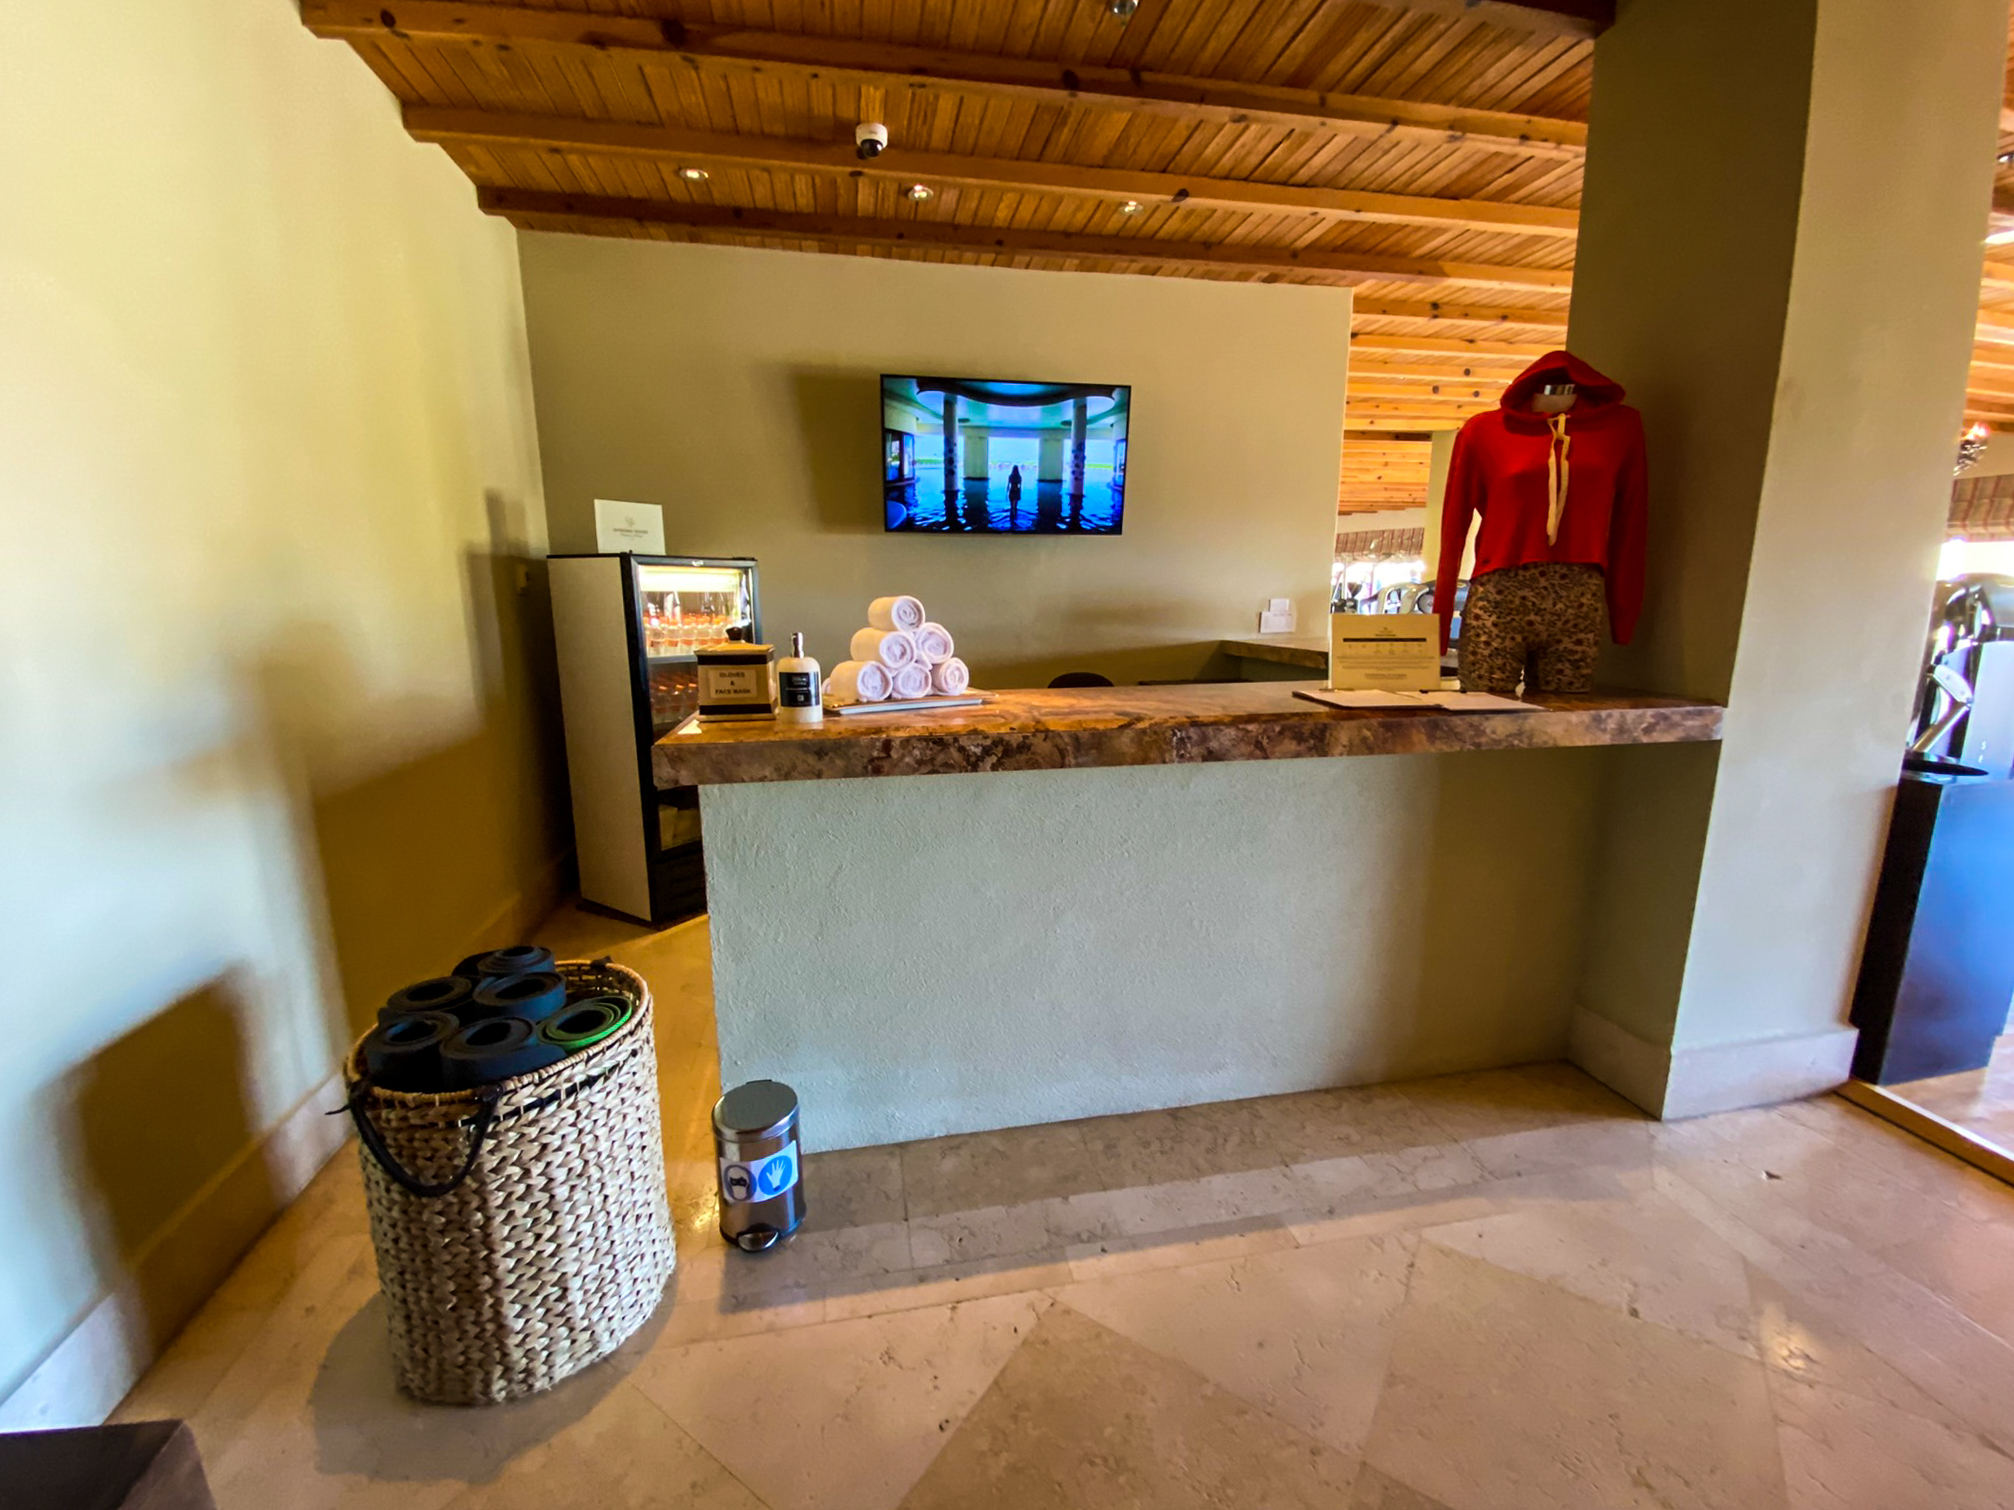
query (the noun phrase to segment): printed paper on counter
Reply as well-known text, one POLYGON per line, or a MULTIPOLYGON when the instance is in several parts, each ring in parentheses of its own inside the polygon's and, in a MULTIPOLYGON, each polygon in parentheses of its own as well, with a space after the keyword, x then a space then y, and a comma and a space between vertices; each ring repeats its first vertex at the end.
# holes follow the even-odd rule
POLYGON ((1332 614, 1329 690, 1440 691, 1439 618, 1430 614, 1363 615, 1357 614, 1332 614))

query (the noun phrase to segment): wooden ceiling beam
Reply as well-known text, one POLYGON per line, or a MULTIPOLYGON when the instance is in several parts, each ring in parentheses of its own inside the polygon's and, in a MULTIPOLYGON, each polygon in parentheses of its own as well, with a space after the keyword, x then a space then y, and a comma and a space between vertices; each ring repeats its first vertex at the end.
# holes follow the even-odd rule
POLYGON ((1377 401, 1360 401, 1352 399, 1346 403, 1346 423, 1350 425, 1380 421, 1416 421, 1423 426, 1456 427, 1473 414, 1484 411, 1474 405, 1429 406, 1377 401))
POLYGON ((1113 236, 1006 228, 922 219, 883 220, 488 187, 478 189, 478 205, 527 229, 579 230, 583 224, 625 233, 639 225, 668 226, 693 233, 788 239, 846 246, 868 245, 962 251, 987 255, 1030 255, 1111 260, 1150 265, 1232 268, 1266 272, 1323 274, 1346 280, 1489 281, 1498 276, 1517 277, 1523 270, 1368 256, 1338 251, 1161 241, 1142 236, 1113 236))
POLYGON ((1372 0, 1376 4, 1428 13, 1475 19, 1506 30, 1518 30, 1582 40, 1594 40, 1615 23, 1616 0, 1372 0))
POLYGON ((303 0, 303 22, 318 36, 357 42, 413 41, 498 52, 517 50, 576 56, 594 54, 650 66, 681 64, 700 70, 833 79, 907 94, 945 92, 1064 105, 1074 102, 1168 117, 1469 146, 1533 157, 1575 159, 1586 149, 1585 123, 1534 116, 1138 71, 1124 68, 975 54, 861 39, 785 33, 676 20, 527 7, 411 0, 303 0))
MULTIPOLYGON (((1450 325, 1515 326, 1565 331, 1569 312, 1562 310, 1472 307, 1448 301, 1416 302, 1358 298, 1353 305, 1353 315, 1360 319, 1384 319, 1415 320, 1450 325)), ((1449 337, 1449 344, 1463 344, 1487 338, 1449 337)))
POLYGON ((1548 343, 1479 342, 1409 336, 1357 335, 1352 338, 1351 347, 1352 353, 1486 356, 1523 359, 1528 362, 1549 354, 1556 346, 1548 343))
POLYGON ((2014 310, 1983 309, 1978 313, 1975 336, 1978 341, 2006 345, 2014 345, 2014 310))
MULTIPOLYGON (((1174 205, 1262 214, 1295 214, 1318 220, 1412 225, 1558 238, 1574 236, 1578 213, 1537 206, 1242 181, 1068 164, 904 150, 898 144, 872 160, 859 159, 852 143, 690 131, 650 125, 408 105, 403 115, 413 137, 449 147, 475 147, 642 158, 682 167, 750 167, 930 186, 1029 191, 1144 205, 1174 205)), ((1524 274, 1508 287, 1564 288, 1571 275, 1555 270, 1524 274)))
POLYGON ((1501 383, 1494 390, 1477 384, 1410 384, 1356 380, 1353 376, 1347 383, 1347 394, 1352 401, 1358 398, 1400 401, 1423 404, 1458 403, 1470 406, 1496 403, 1502 389, 1501 383))
POLYGON ((1411 361, 1378 361, 1373 353, 1352 353, 1348 370, 1351 378, 1408 380, 1418 382, 1458 384, 1505 385, 1522 371, 1517 359, 1496 358, 1491 360, 1508 364, 1500 367, 1489 367, 1471 363, 1437 363, 1422 359, 1411 361))

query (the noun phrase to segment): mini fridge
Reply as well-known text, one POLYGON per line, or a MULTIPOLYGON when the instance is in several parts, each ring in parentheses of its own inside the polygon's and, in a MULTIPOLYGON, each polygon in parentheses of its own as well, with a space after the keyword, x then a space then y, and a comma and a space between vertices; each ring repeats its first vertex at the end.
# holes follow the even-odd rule
POLYGON ((723 640, 760 641, 757 562, 749 558, 700 558, 623 553, 550 557, 549 567, 566 746, 582 895, 586 901, 643 921, 661 923, 703 912, 705 895, 700 811, 697 788, 658 789, 652 777, 651 746, 695 714, 698 700, 696 648, 723 640))

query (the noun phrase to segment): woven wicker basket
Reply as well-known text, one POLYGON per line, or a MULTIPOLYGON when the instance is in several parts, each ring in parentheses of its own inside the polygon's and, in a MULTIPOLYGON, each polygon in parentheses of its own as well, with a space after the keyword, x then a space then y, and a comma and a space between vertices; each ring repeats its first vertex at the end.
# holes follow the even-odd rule
POLYGON ((467 1092, 433 1095, 399 1093, 362 1084, 361 1041, 346 1066, 352 1111, 363 1139, 362 1160, 370 1222, 399 1385, 421 1401, 463 1404, 498 1402, 542 1391, 611 1352, 637 1329, 657 1305, 672 1271, 675 1251, 667 1205, 650 992, 640 975, 612 963, 563 961, 556 965, 571 989, 621 993, 637 1004, 629 1022, 609 1038, 546 1069, 467 1092))

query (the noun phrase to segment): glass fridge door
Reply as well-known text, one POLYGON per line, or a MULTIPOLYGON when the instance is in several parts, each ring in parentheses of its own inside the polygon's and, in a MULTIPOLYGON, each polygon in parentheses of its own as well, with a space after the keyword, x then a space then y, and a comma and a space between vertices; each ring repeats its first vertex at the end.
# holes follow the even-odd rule
POLYGON ((755 633, 755 608, 752 572, 741 565, 654 564, 638 560, 634 567, 638 620, 651 704, 653 739, 664 736, 696 711, 699 703, 695 651, 701 646, 732 639, 752 640, 755 633))

